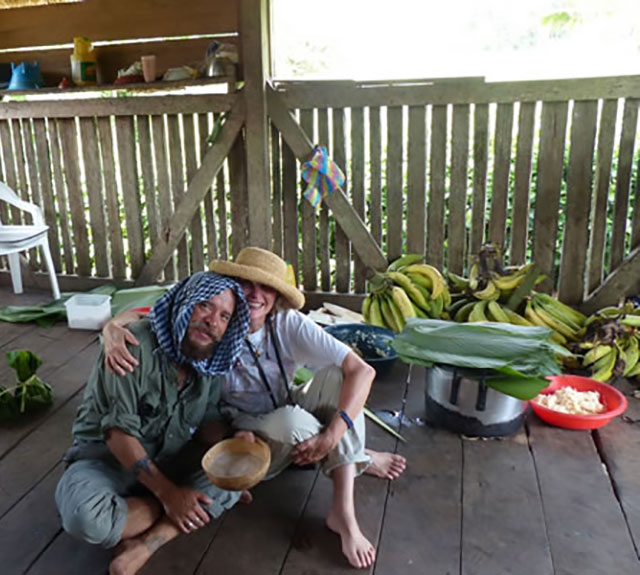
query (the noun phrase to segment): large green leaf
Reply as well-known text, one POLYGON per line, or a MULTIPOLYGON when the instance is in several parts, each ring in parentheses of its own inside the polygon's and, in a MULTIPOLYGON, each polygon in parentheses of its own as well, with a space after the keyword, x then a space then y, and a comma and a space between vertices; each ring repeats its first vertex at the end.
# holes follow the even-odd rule
POLYGON ((42 361, 33 352, 26 350, 21 351, 16 350, 14 351, 8 351, 6 355, 9 366, 16 371, 17 377, 19 382, 25 382, 35 374, 42 361))

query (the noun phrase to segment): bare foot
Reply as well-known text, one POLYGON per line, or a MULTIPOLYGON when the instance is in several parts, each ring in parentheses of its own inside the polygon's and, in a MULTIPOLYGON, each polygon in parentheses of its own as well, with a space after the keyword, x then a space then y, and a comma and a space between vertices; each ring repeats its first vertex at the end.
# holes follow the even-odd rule
POLYGON ((111 562, 109 568, 109 575, 135 575, 145 564, 152 554, 141 538, 138 537, 122 541, 114 550, 114 558, 111 562))
POLYGON ((250 491, 248 490, 243 490, 239 499, 240 502, 245 504, 249 504, 253 501, 253 497, 250 491))
POLYGON ((342 551, 345 556, 351 565, 356 568, 366 568, 372 566, 375 560, 376 552, 373 546, 361 532, 355 518, 350 521, 337 515, 330 513, 326 521, 327 528, 341 536, 342 551))
POLYGON ((365 450, 366 454, 371 457, 371 462, 368 467, 364 470, 364 473, 385 479, 394 479, 400 476, 406 468, 406 458, 398 454, 387 452, 378 452, 371 450, 365 450))

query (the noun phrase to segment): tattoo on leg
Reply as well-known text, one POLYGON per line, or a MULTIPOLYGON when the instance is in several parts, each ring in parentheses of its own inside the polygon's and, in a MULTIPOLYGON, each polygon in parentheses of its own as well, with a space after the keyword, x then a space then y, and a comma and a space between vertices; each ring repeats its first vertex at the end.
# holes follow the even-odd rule
POLYGON ((154 553, 158 549, 165 543, 165 537, 161 535, 156 535, 151 537, 145 541, 145 546, 146 544, 147 549, 150 553, 154 553))
POLYGON ((151 458, 147 455, 134 463, 131 470, 137 478, 143 470, 149 475, 152 475, 151 465, 152 463, 151 458))

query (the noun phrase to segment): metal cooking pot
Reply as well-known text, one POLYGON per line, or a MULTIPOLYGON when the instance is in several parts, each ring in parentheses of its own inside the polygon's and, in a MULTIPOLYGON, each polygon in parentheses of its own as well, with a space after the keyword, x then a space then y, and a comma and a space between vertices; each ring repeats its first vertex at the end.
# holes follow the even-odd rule
POLYGON ((526 415, 528 403, 496 391, 485 384, 484 379, 496 373, 490 370, 458 368, 446 365, 438 365, 426 370, 425 395, 426 417, 430 422, 456 432, 471 436, 481 436, 486 437, 507 435, 515 432, 521 427, 526 415))

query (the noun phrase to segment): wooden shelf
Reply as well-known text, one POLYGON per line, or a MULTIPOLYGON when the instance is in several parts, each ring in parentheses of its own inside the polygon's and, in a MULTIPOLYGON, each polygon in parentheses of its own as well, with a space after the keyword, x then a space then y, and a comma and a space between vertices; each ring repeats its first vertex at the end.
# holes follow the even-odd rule
POLYGON ((231 76, 221 76, 212 78, 200 78, 191 80, 169 81, 158 81, 150 83, 112 84, 105 84, 93 86, 71 87, 67 89, 60 89, 56 87, 46 87, 38 89, 26 90, 0 90, 0 98, 10 98, 14 96, 56 96, 62 94, 71 94, 87 92, 118 92, 125 91, 130 92, 147 93, 182 90, 195 87, 204 87, 212 85, 226 84, 235 83, 235 77, 231 76))

